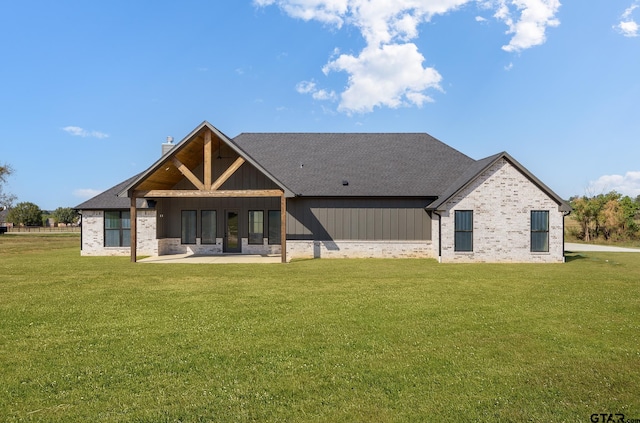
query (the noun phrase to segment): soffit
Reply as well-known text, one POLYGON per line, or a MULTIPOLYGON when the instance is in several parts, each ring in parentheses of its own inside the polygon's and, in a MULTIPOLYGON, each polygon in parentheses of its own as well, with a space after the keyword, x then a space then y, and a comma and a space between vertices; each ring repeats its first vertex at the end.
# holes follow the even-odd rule
MULTIPOLYGON (((156 167, 137 184, 136 189, 141 191, 154 190, 167 190, 172 189, 185 177, 177 166, 184 165, 193 173, 204 161, 204 156, 205 132, 210 130, 206 127, 203 127, 197 132, 186 142, 182 142, 167 153, 156 167)), ((219 157, 232 158, 238 157, 236 153, 224 143, 222 139, 216 134, 212 132, 211 137, 212 142, 211 155, 211 161, 219 157)))

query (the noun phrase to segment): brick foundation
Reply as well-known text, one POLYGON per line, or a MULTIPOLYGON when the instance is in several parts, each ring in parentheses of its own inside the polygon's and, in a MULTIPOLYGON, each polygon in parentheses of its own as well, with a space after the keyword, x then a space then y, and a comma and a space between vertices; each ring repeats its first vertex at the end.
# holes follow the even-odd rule
POLYGON ((295 241, 287 240, 287 262, 293 259, 308 258, 434 258, 431 241, 357 241, 347 240, 325 241, 295 241))

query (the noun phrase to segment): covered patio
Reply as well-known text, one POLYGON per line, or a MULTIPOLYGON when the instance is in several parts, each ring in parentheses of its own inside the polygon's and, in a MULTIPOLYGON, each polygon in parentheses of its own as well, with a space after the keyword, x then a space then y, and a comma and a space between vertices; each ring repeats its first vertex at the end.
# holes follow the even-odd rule
MULTIPOLYGON (((130 227, 131 262, 138 261, 137 223, 138 199, 160 206, 160 202, 164 200, 158 217, 167 223, 158 224, 158 230, 180 223, 181 216, 174 211, 170 213, 162 211, 171 210, 166 201, 184 205, 187 199, 225 199, 227 205, 217 207, 225 220, 211 226, 220 228, 221 253, 204 254, 200 251, 180 253, 163 254, 146 260, 150 262, 175 262, 182 259, 191 262, 273 262, 277 256, 277 262, 286 262, 286 197, 291 195, 284 187, 274 181, 261 166, 234 146, 224 134, 205 122, 197 128, 176 146, 169 145, 165 154, 150 168, 140 175, 118 195, 130 198, 130 227), (280 253, 276 256, 264 251, 248 251, 243 255, 233 253, 243 251, 237 222, 241 210, 236 200, 277 198, 279 209, 273 204, 272 211, 279 212, 279 241, 280 253), (248 167, 244 177, 236 175, 243 166, 248 167)), ((184 235, 181 244, 201 244, 201 239, 184 242, 184 235)), ((216 239, 207 243, 218 243, 216 239)), ((164 233, 158 238, 165 238, 164 233)))

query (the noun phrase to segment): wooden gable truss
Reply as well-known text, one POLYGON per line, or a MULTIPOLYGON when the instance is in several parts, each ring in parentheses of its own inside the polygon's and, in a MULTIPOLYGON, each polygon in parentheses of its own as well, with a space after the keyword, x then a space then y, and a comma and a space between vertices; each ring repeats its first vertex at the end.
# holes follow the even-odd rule
POLYGON ((137 262, 137 210, 136 199, 141 198, 149 199, 158 198, 208 198, 269 197, 281 197, 281 253, 282 263, 286 262, 286 195, 284 189, 239 189, 227 190, 219 189, 248 161, 238 150, 222 139, 227 138, 205 122, 191 134, 177 145, 146 172, 128 189, 127 193, 131 200, 130 204, 131 220, 131 262, 137 262), (237 158, 214 180, 214 168, 213 161, 215 157, 220 158, 223 147, 229 148, 237 154, 237 158), (175 185, 185 177, 193 185, 193 189, 175 189, 175 185), (201 166, 204 170, 202 179, 195 174, 193 170, 201 166))

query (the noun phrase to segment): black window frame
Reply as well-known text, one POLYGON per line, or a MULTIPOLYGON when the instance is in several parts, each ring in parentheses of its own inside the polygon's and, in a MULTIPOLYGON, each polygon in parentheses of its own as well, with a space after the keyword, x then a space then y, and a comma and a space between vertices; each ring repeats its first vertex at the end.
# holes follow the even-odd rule
POLYGON ((473 223, 474 221, 473 210, 454 210, 454 252, 473 252, 473 223), (468 216, 469 218, 463 218, 463 216, 468 216), (465 245, 462 244, 464 240, 465 245))
POLYGON ((544 253, 549 252, 549 210, 531 210, 530 217, 530 252, 544 253), (537 215, 545 216, 547 218, 543 219, 535 217, 537 215), (539 224, 544 221, 544 226, 539 224))
POLYGON ((193 210, 189 209, 190 210, 181 210, 181 245, 195 245, 197 242, 197 231, 198 227, 197 222, 197 210, 193 210), (193 233, 185 234, 185 223, 184 219, 185 213, 193 213, 193 222, 195 227, 193 229, 193 233), (193 235, 193 242, 189 242, 192 240, 186 238, 189 235, 193 235))
POLYGON ((130 247, 131 237, 130 233, 131 227, 131 215, 130 210, 105 210, 104 215, 103 232, 104 230, 104 247, 130 247), (108 245, 109 238, 108 233, 115 233, 118 232, 118 245, 108 245), (111 222, 118 221, 118 227, 107 227, 107 223, 109 221, 111 222), (118 215, 117 220, 109 219, 107 215, 117 213, 118 215), (128 227, 123 225, 123 221, 128 221, 129 223, 128 227), (123 219, 123 214, 127 214, 128 218, 123 219))
POLYGON ((218 236, 217 223, 217 209, 207 209, 205 210, 201 210, 200 212, 201 240, 201 244, 209 245, 216 244, 217 234, 218 236), (205 213, 213 213, 213 236, 211 240, 209 240, 210 237, 205 238, 205 231, 206 233, 208 219, 205 219, 205 213))
POLYGON ((268 210, 267 215, 267 225, 268 245, 281 245, 281 210, 268 210), (275 231, 273 231, 274 235, 272 239, 272 214, 277 217, 277 223, 278 221, 277 227, 275 231))
POLYGON ((249 210, 247 215, 248 229, 248 238, 247 243, 253 245, 262 245, 264 241, 264 231, 265 225, 264 214, 264 210, 249 210), (261 221, 262 227, 260 232, 252 232, 253 229, 252 224, 252 213, 260 213, 262 217, 261 221), (258 243, 257 236, 260 233, 260 238, 258 243))

